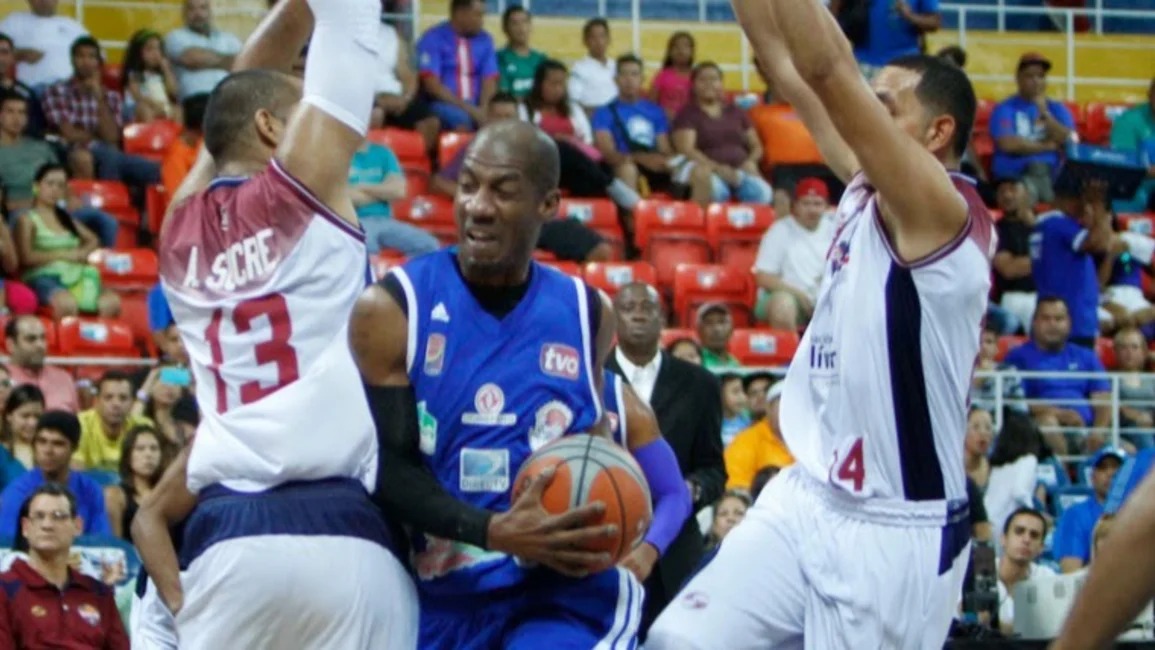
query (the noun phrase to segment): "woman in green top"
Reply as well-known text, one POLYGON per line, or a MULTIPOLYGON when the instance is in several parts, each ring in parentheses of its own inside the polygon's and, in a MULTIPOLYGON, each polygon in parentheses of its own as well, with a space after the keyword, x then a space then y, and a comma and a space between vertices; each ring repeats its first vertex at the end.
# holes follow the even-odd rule
POLYGON ((115 316, 119 310, 119 302, 115 295, 102 292, 99 271, 87 263, 88 256, 100 246, 97 236, 81 223, 74 221, 66 210, 60 207, 67 198, 67 175, 64 167, 53 162, 39 168, 35 176, 33 205, 16 223, 16 243, 24 270, 23 278, 36 294, 41 306, 51 306, 56 318, 74 315, 80 312, 98 312, 103 316, 115 316))
POLYGON ((529 93, 533 85, 534 76, 538 67, 547 57, 544 53, 531 48, 529 44, 531 29, 531 14, 522 6, 511 6, 504 11, 502 18, 502 27, 507 39, 507 46, 497 52, 497 57, 500 75, 499 89, 504 92, 509 92, 519 99, 524 99, 529 93))

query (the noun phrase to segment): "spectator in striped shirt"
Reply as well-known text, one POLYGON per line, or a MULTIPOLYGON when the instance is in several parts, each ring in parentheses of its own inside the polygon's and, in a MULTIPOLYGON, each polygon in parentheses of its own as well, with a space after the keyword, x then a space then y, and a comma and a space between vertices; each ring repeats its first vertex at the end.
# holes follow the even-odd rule
POLYGON ((492 36, 483 29, 485 6, 484 0, 451 0, 450 19, 432 27, 424 33, 417 43, 418 65, 422 88, 431 101, 431 107, 445 130, 472 131, 484 120, 484 109, 497 90, 499 75, 495 46, 492 36))

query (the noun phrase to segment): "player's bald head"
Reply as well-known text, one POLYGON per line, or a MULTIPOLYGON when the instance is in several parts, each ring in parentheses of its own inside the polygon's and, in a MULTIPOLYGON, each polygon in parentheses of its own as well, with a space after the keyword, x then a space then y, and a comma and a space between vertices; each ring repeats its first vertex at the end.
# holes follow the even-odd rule
POLYGON ((205 110, 204 125, 204 140, 206 148, 218 164, 246 155, 258 137, 255 126, 258 113, 264 111, 284 122, 301 99, 302 89, 300 80, 278 71, 255 69, 232 73, 220 82, 211 93, 205 110))
POLYGON ((477 135, 470 147, 470 156, 480 158, 486 163, 516 167, 531 181, 540 198, 552 191, 557 190, 560 179, 560 162, 557 147, 552 138, 531 123, 515 120, 503 120, 484 127, 477 135))

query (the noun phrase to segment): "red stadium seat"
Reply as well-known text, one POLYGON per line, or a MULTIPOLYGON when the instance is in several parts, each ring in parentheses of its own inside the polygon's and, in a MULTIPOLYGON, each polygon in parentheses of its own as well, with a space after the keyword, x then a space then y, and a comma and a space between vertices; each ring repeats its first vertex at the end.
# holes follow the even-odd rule
POLYGON ((438 152, 438 160, 443 167, 449 164, 457 155, 459 151, 470 143, 474 134, 470 133, 452 132, 445 132, 440 134, 438 152))
POLYGON ((1066 100, 1061 102, 1067 108, 1071 115, 1075 125, 1077 134, 1084 131, 1086 123, 1086 113, 1082 104, 1071 100, 1066 100))
POLYGON ((712 261, 711 249, 708 243, 703 211, 696 203, 685 201, 665 201, 643 200, 635 209, 635 236, 637 245, 642 251, 643 258, 655 265, 659 287, 668 292, 673 286, 676 267, 681 263, 702 264, 712 261))
POLYGON ((681 339, 690 339, 697 342, 697 335, 694 329, 686 328, 666 328, 661 331, 660 345, 664 349, 668 348, 671 343, 681 339))
POLYGON ((123 131, 124 147, 125 152, 158 161, 162 160, 167 150, 180 134, 182 129, 181 125, 170 120, 163 119, 145 123, 135 123, 125 126, 123 131))
POLYGON ((761 329, 735 329, 729 344, 729 350, 744 366, 767 367, 785 366, 789 364, 799 344, 799 336, 796 332, 761 329))
POLYGON ((572 277, 578 278, 582 278, 582 270, 581 265, 576 262, 564 260, 548 260, 540 262, 544 265, 548 266, 572 277))
POLYGON ((366 138, 371 142, 388 147, 396 155, 403 169, 421 171, 429 174, 433 169, 426 150, 424 138, 415 131, 392 128, 370 130, 366 138))
POLYGON ((533 259, 543 263, 557 261, 558 260, 557 256, 552 252, 540 249, 535 249, 533 252, 533 259))
POLYGON ((752 308, 755 290, 752 276, 749 270, 737 270, 726 266, 707 264, 680 264, 676 269, 674 284, 674 315, 680 324, 689 325, 695 321, 694 314, 698 308, 707 303, 723 303, 731 309, 735 327, 748 326, 752 320, 752 308))
POLYGON ((62 319, 58 327, 59 349, 61 354, 65 356, 129 357, 138 357, 139 353, 134 344, 132 327, 121 320, 83 317, 67 317, 62 319))
POLYGON ((1105 144, 1109 142, 1111 130, 1115 119, 1128 108, 1127 104, 1095 102, 1089 102, 1086 107, 1084 127, 1078 130, 1084 141, 1090 144, 1105 144))
POLYGON ((138 350, 145 350, 150 357, 158 357, 158 351, 150 327, 148 313, 147 292, 128 292, 120 295, 121 304, 120 319, 128 325, 132 333, 135 345, 138 350))
POLYGON ((706 224, 708 240, 714 252, 716 263, 742 270, 748 270, 753 268, 759 246, 763 236, 773 223, 775 217, 773 208, 765 205, 731 204, 722 204, 716 203, 709 206, 706 215, 706 224))
POLYGON ((406 170, 405 175, 407 196, 416 196, 426 194, 428 191, 430 177, 428 173, 412 170, 406 170))
POLYGON ((100 269, 102 285, 110 289, 147 291, 159 281, 158 257, 154 250, 146 248, 132 248, 128 249, 98 249, 89 256, 88 262, 100 269))
POLYGON ((438 238, 442 243, 451 244, 457 242, 457 227, 454 217, 452 199, 433 195, 414 196, 414 198, 396 202, 392 205, 394 216, 400 220, 416 225, 438 238))
POLYGON ((1116 369, 1116 357, 1112 338, 1106 337, 1099 337, 1096 342, 1096 352, 1105 369, 1109 371, 1116 369))
POLYGON ((608 199, 578 198, 566 198, 561 200, 558 211, 559 218, 573 218, 600 235, 615 249, 618 259, 624 255, 624 237, 618 217, 617 207, 608 199))
POLYGON ((120 64, 106 63, 102 65, 101 75, 102 83, 107 89, 112 90, 118 93, 122 93, 122 84, 123 68, 120 64))
POLYGON ((74 180, 69 180, 69 186, 72 194, 94 207, 110 214, 123 224, 121 230, 125 230, 124 225, 136 228, 140 221, 139 215, 133 206, 127 187, 122 183, 117 181, 95 180, 74 180))
POLYGON ((1001 336, 998 340, 998 350, 996 360, 1001 362, 1011 350, 1027 342, 1027 337, 1021 336, 1001 336))
POLYGON ((584 276, 586 283, 604 291, 612 298, 622 286, 634 282, 643 282, 652 286, 656 286, 657 280, 656 271, 652 265, 646 262, 592 262, 585 265, 584 276))
POLYGON ((979 99, 977 103, 976 110, 975 121, 973 129, 974 133, 989 133, 989 126, 992 113, 996 104, 993 100, 979 99))
POLYGON ((1152 235, 1155 230, 1155 214, 1130 213, 1118 214, 1119 229, 1123 230, 1146 235, 1152 235))
POLYGON ((166 190, 164 186, 158 184, 147 187, 145 196, 146 210, 150 232, 155 234, 159 234, 168 205, 169 198, 166 190))

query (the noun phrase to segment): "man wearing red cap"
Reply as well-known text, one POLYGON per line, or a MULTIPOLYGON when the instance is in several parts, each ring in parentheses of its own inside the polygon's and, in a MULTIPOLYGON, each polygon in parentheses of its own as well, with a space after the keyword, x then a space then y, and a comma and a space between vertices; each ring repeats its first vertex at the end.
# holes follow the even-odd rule
POLYGON ((1050 202, 1054 199, 1053 179, 1061 161, 1060 153, 1063 146, 1074 135, 1074 120, 1066 105, 1046 97, 1046 75, 1053 65, 1046 57, 1036 52, 1022 54, 1018 64, 1016 78, 1018 93, 1006 99, 995 107, 991 117, 990 132, 995 141, 996 148, 992 163, 992 175, 996 178, 1021 178, 1031 191, 1034 201, 1050 202))
POLYGON ((759 292, 755 313, 757 320, 768 322, 773 329, 796 330, 808 320, 813 311, 824 266, 825 256, 834 237, 835 224, 830 209, 828 188, 823 180, 809 176, 798 182, 795 188, 792 215, 776 221, 763 237, 753 269, 759 292))

